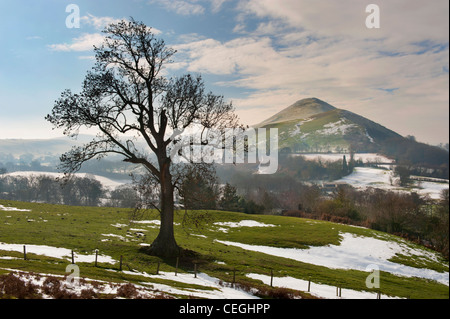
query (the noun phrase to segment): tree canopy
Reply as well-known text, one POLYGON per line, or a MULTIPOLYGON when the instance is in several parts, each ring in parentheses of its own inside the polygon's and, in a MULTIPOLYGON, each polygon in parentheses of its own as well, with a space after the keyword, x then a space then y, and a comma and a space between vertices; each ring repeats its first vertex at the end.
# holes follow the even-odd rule
MULTIPOLYGON (((208 129, 223 131, 227 128, 235 128, 239 123, 232 104, 225 101, 224 97, 206 91, 205 84, 201 76, 188 74, 168 78, 165 66, 173 62, 172 58, 176 51, 166 46, 164 40, 157 38, 149 26, 131 19, 108 25, 104 31, 105 37, 102 46, 94 48, 96 63, 92 70, 87 72, 80 93, 74 93, 70 90, 63 91, 60 98, 56 101, 51 113, 45 117, 57 128, 63 128, 66 135, 76 137, 81 128, 94 128, 99 132, 92 141, 80 147, 76 147, 61 156, 60 169, 69 174, 78 170, 83 163, 93 158, 100 158, 108 154, 121 154, 124 161, 143 166, 159 186, 159 208, 161 219, 160 233, 151 246, 150 253, 158 255, 176 255, 180 252, 173 233, 174 190, 181 178, 174 175, 171 152, 178 149, 182 134, 188 128, 195 127, 206 134, 208 129)), ((206 138, 202 135, 201 142, 206 138)))

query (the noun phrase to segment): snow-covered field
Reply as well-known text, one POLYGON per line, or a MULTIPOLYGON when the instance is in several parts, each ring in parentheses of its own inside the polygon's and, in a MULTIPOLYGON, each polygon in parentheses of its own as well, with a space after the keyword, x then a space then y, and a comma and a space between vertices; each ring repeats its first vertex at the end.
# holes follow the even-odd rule
POLYGON ((246 250, 261 252, 267 254, 331 268, 344 269, 352 269, 364 271, 371 265, 377 265, 379 270, 403 276, 412 277, 418 277, 430 279, 449 285, 449 272, 441 273, 428 269, 421 269, 407 266, 395 263, 388 260, 397 253, 400 254, 422 256, 427 255, 427 257, 436 260, 436 256, 432 253, 426 253, 422 250, 415 250, 407 246, 407 243, 400 243, 382 240, 369 237, 356 236, 349 233, 341 233, 342 239, 340 245, 331 245, 315 247, 311 247, 307 249, 283 248, 243 244, 241 243, 226 241, 216 241, 223 244, 240 247, 246 250))
POLYGON ((168 285, 150 282, 147 284, 153 286, 154 289, 168 293, 190 296, 194 296, 198 298, 217 299, 258 299, 255 296, 240 289, 237 289, 220 284, 220 280, 203 273, 197 273, 196 278, 193 274, 185 273, 177 273, 177 274, 169 272, 161 272, 157 275, 151 275, 146 273, 138 272, 124 271, 125 274, 132 275, 138 275, 154 279, 161 279, 184 283, 189 284, 193 284, 206 287, 206 290, 198 289, 187 289, 187 290, 175 288, 168 285))
MULTIPOLYGON (((389 235, 380 235, 376 238, 356 235, 351 233, 340 232, 340 245, 312 246, 307 249, 286 248, 252 245, 231 241, 213 240, 219 244, 239 247, 245 250, 259 252, 270 255, 334 269, 353 269, 367 272, 369 277, 373 269, 394 274, 400 276, 425 278, 449 285, 449 271, 442 273, 430 269, 410 267, 393 262, 389 260, 397 254, 412 256, 416 259, 431 260, 438 262, 438 254, 421 248, 415 248, 399 237, 394 242, 389 235)), ((181 273, 161 272, 157 275, 147 273, 134 270, 130 271, 124 269, 123 274, 141 276, 149 279, 135 286, 145 294, 157 290, 164 293, 212 299, 241 299, 256 298, 250 293, 239 289, 233 288, 228 284, 224 284, 218 279, 204 273, 198 273, 196 279, 193 273, 181 273), (178 282, 198 285, 206 288, 184 288, 174 287, 170 282, 178 282), (152 279, 167 280, 167 283, 153 282, 152 279)), ((30 245, 26 244, 26 253, 40 255, 71 261, 71 250, 66 248, 43 245, 30 245)), ((214 222, 215 231, 227 231, 231 228, 258 227, 263 231, 267 227, 281 227, 276 225, 264 223, 254 220, 247 219, 237 222, 214 222)), ((303 291, 307 291, 308 285, 307 280, 285 276, 272 278, 273 286, 284 287, 303 291)), ((312 281, 310 285, 310 292, 316 296, 326 298, 336 298, 336 287, 312 281)), ((362 292, 349 289, 342 289, 340 298, 363 299, 376 299, 376 293, 368 291, 362 292)), ((82 262, 93 263, 95 259, 95 250, 89 254, 74 253, 75 262, 82 262)), ((23 252, 23 244, 10 244, 0 242, 0 251, 8 251, 23 252)), ((153 227, 158 224, 159 220, 146 220, 138 223, 140 228, 132 231, 146 232, 146 227, 153 227)), ((268 285, 271 279, 269 275, 257 274, 249 272, 244 276, 260 280, 268 285)), ((98 254, 99 263, 117 264, 119 262, 108 255, 98 254)), ((0 206, 0 209, 13 213, 22 214, 21 210, 8 207, 0 206)), ((115 223, 111 227, 123 227, 124 224, 115 223)), ((12 259, 16 257, 2 256, 1 259, 12 259)), ((102 234, 108 238, 114 234, 102 234)), ((380 277, 381 286, 383 281, 381 272, 380 277)), ((108 290, 115 290, 110 286, 108 290)), ((118 271, 111 268, 109 271, 118 271)))
MULTIPOLYGON (((117 295, 122 287, 127 285, 127 283, 118 283, 87 279, 88 278, 82 278, 84 280, 79 280, 80 278, 71 278, 59 275, 40 273, 21 272, 14 269, 2 268, 5 270, 9 271, 22 281, 31 284, 36 287, 42 298, 47 299, 51 299, 55 297, 47 294, 48 289, 43 288, 48 286, 47 280, 51 278, 58 280, 59 284, 59 290, 62 291, 79 296, 81 295, 83 290, 89 290, 97 294, 102 294, 117 295)), ((133 285, 135 288, 135 298, 157 298, 161 296, 161 293, 143 285, 133 285)), ((54 290, 55 285, 54 281, 50 281, 50 285, 54 290)))
POLYGON ((356 167, 353 172, 353 173, 338 180, 335 182, 344 182, 351 185, 356 188, 364 189, 368 187, 378 188, 388 190, 415 192, 421 195, 428 195, 434 199, 439 199, 442 190, 449 189, 449 183, 444 183, 423 181, 423 182, 414 181, 414 186, 407 189, 397 186, 396 185, 398 178, 395 177, 392 170, 388 170, 369 167, 356 167))
MULTIPOLYGON (((348 233, 341 233, 342 239, 340 245, 332 245, 302 249, 281 248, 251 245, 226 241, 216 241, 222 244, 236 246, 251 251, 256 251, 280 257, 287 258, 330 268, 352 269, 367 271, 369 275, 375 269, 403 276, 425 278, 435 280, 449 286, 449 272, 441 273, 428 269, 420 269, 397 264, 388 260, 397 253, 413 255, 436 259, 434 253, 409 247, 406 243, 387 241, 375 238, 358 236, 348 233)), ((141 286, 146 286, 164 293, 192 296, 199 298, 217 299, 244 299, 255 298, 253 294, 221 284, 220 280, 203 273, 198 273, 196 278, 192 273, 182 273, 160 272, 158 275, 135 271, 123 271, 123 274, 141 276, 151 279, 161 279, 189 284, 194 284, 205 287, 205 289, 183 289, 174 287, 168 284, 155 283, 151 281, 147 282, 141 282, 141 286)), ((40 245, 27 245, 27 253, 31 253, 70 260, 71 250, 63 248, 40 245)), ((307 291, 309 281, 285 276, 287 277, 274 277, 272 281, 274 286, 307 291)), ((324 298, 336 298, 336 287, 313 282, 309 284, 311 294, 324 298)), ((361 299, 373 299, 377 297, 375 292, 359 291, 348 289, 342 289, 340 298, 361 299)), ((23 252, 23 244, 10 244, 0 243, 0 250, 23 252)), ((75 254, 75 262, 94 262, 95 254, 87 255, 75 254)), ((261 274, 247 273, 247 277, 260 280, 267 284, 270 284, 270 276, 261 274)), ((113 264, 118 262, 109 256, 99 255, 97 260, 100 262, 113 264)), ((380 280, 382 284, 382 274, 380 280)))
MULTIPOLYGON (((82 178, 86 177, 95 179, 101 183, 105 188, 113 189, 117 187, 127 183, 127 181, 118 181, 107 178, 102 176, 85 173, 75 173, 74 176, 82 178)), ((31 171, 19 171, 5 174, 4 176, 14 176, 12 177, 21 176, 25 177, 36 176, 49 176, 53 178, 61 178, 65 175, 62 173, 49 172, 31 171)))
MULTIPOLYGON (((271 276, 251 273, 246 276, 253 279, 259 280, 268 285, 269 285, 271 281, 273 286, 286 288, 303 291, 308 291, 309 286, 309 293, 314 296, 327 299, 377 299, 377 292, 359 291, 342 288, 340 292, 340 296, 338 296, 336 286, 333 286, 321 284, 287 276, 283 277, 275 277, 271 278, 271 276)), ((398 299, 398 298, 386 296, 382 296, 381 299, 398 299)))
MULTIPOLYGON (((305 159, 313 161, 318 161, 319 159, 323 162, 330 162, 342 160, 344 155, 346 156, 347 163, 350 159, 350 153, 306 153, 304 154, 292 154, 292 156, 301 156, 305 157, 305 159)), ((395 161, 386 157, 386 156, 374 153, 358 153, 354 154, 355 161, 361 161, 364 163, 392 163, 395 161)))

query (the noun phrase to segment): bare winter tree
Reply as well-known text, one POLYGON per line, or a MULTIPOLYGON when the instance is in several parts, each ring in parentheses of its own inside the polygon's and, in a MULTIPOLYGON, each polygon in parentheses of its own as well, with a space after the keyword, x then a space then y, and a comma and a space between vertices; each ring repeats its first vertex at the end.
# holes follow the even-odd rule
POLYGON ((96 55, 96 65, 87 73, 80 93, 75 94, 66 89, 55 103, 51 113, 45 117, 57 128, 64 128, 64 134, 73 137, 77 136, 80 128, 97 128, 98 134, 92 141, 80 147, 76 147, 61 156, 61 168, 65 173, 70 174, 78 170, 84 162, 113 153, 122 155, 125 162, 143 166, 159 185, 159 208, 161 220, 160 233, 151 245, 150 253, 161 256, 177 256, 181 251, 175 240, 173 224, 174 218, 174 190, 176 179, 172 174, 172 166, 171 151, 177 148, 177 144, 180 140, 180 133, 191 127, 220 130, 237 127, 237 120, 232 104, 225 101, 223 97, 205 92, 205 85, 201 77, 188 74, 183 76, 170 78, 164 76, 163 67, 170 63, 175 51, 165 45, 164 41, 155 37, 151 29, 141 22, 133 20, 113 23, 104 29, 105 37, 103 45, 94 48, 96 55), (144 142, 145 147, 139 147, 137 141, 144 142))

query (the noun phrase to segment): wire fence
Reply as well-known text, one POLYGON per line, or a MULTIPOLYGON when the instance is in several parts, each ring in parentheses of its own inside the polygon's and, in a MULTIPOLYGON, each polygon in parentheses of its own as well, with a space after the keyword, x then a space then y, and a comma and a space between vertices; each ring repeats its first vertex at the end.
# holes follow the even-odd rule
MULTIPOLYGON (((232 270, 232 280, 229 284, 232 288, 237 287, 236 274, 240 272, 235 269, 232 270)), ((199 264, 194 262, 191 265, 193 270, 189 272, 195 277, 193 278, 197 278, 199 271, 199 264)), ((272 268, 270 271, 270 287, 274 287, 277 279, 274 275, 272 268)), ((342 291, 342 284, 336 284, 336 297, 343 298, 342 291)), ((307 281, 307 289, 301 290, 308 293, 313 293, 311 287, 313 282, 310 277, 307 281)), ((118 266, 118 271, 123 271, 123 266, 125 265, 123 255, 120 255, 118 266)), ((179 272, 180 258, 176 257, 174 274, 176 277, 179 272)), ((161 262, 157 261, 155 264, 155 274, 158 275, 160 274, 160 270, 161 262)), ((99 251, 97 248, 95 251, 94 267, 98 267, 98 261, 99 251)), ((28 260, 27 254, 27 250, 26 245, 23 245, 23 256, 24 260, 28 260)), ((71 250, 71 261, 74 266, 76 263, 74 251, 75 250, 71 250)), ((376 299, 381 299, 382 295, 380 289, 375 290, 376 294, 376 299)), ((229 271, 227 271, 227 275, 229 275, 229 271)), ((127 265, 130 270, 132 269, 127 265)))

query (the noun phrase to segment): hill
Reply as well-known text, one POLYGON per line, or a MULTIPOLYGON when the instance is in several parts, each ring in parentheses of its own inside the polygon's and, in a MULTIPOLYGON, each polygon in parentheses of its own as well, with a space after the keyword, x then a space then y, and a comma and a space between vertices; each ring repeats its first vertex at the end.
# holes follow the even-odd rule
POLYGON ((301 119, 305 119, 315 115, 336 109, 336 108, 327 103, 316 98, 308 98, 298 101, 290 106, 264 121, 256 126, 260 127, 265 125, 278 123, 295 120, 301 119))
MULTIPOLYGON (((443 261, 441 255, 392 235, 368 229, 322 221, 289 217, 210 211, 199 229, 184 223, 182 211, 176 214, 175 231, 178 244, 191 251, 190 255, 181 256, 179 262, 146 255, 140 247, 147 245, 157 236, 159 221, 157 212, 147 211, 140 219, 130 223, 128 209, 64 206, 6 201, 0 200, 0 274, 15 273, 16 277, 35 285, 33 292, 51 298, 48 278, 62 280, 71 261, 71 251, 74 251, 74 261, 81 270, 81 289, 69 290, 73 293, 84 289, 84 296, 99 298, 123 297, 134 298, 263 298, 363 298, 375 299, 379 291, 382 298, 449 298, 448 261, 443 261), (367 284, 368 277, 379 274, 380 288, 376 289, 367 284), (24 245, 26 245, 27 259, 23 258, 24 245), (340 297, 336 295, 336 286, 340 287, 340 297), (95 266, 96 250, 98 248, 98 262, 95 266), (378 267, 380 273, 372 272, 378 267)), ((203 211, 190 211, 190 217, 204 215, 203 211)), ((66 284, 63 280, 58 288, 63 289, 66 284)))
POLYGON ((436 167, 443 165, 448 166, 448 152, 440 148, 421 143, 404 137, 392 130, 364 117, 349 111, 337 108, 317 98, 308 98, 297 102, 257 125, 256 127, 278 128, 279 136, 279 148, 287 152, 298 153, 343 153, 351 151, 358 153, 378 153, 394 159, 399 162, 436 167))

